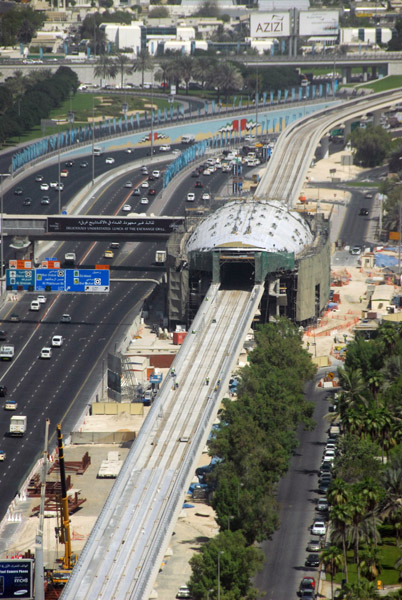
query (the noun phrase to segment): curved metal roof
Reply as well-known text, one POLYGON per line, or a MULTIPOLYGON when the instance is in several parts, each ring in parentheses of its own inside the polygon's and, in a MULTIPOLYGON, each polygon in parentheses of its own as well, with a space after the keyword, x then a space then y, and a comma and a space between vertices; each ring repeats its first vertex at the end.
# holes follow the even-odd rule
POLYGON ((313 235, 308 224, 300 214, 290 210, 282 203, 278 201, 258 201, 233 201, 226 204, 205 218, 192 234, 187 242, 187 252, 200 251, 208 252, 215 249, 228 248, 254 251, 281 252, 292 252, 296 254, 312 243, 313 235))

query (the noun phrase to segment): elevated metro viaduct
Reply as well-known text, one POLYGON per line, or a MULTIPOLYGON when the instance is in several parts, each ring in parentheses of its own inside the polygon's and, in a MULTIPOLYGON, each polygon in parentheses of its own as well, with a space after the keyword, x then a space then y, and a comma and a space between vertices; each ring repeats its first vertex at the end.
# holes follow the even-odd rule
POLYGON ((191 323, 210 285, 220 283, 227 289, 251 289, 254 285, 265 284, 259 312, 259 321, 266 322, 280 316, 286 316, 296 323, 307 324, 319 317, 329 300, 330 272, 329 224, 322 215, 314 217, 289 210, 283 203, 276 201, 266 201, 241 198, 225 202, 184 235, 177 233, 172 234, 167 243, 168 299, 168 314, 170 323, 191 323))

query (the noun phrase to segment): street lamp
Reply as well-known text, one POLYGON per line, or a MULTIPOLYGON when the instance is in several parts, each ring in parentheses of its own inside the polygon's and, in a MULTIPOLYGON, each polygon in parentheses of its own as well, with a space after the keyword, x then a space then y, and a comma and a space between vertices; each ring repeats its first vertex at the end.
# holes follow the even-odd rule
POLYGON ((218 600, 220 600, 220 557, 223 553, 224 555, 224 551, 218 551, 218 565, 217 570, 218 588, 218 594, 217 596, 218 600))
POLYGON ((209 594, 214 592, 214 589, 212 588, 208 590, 207 591, 207 600, 209 600, 209 594))
POLYGON ((3 204, 4 200, 3 189, 3 177, 9 177, 11 173, 0 173, 0 180, 1 194, 0 192, 1 200, 1 205, 0 209, 1 213, 0 232, 0 264, 1 262, 0 271, 0 297, 2 294, 2 286, 4 271, 4 254, 3 241, 4 243, 3 234, 3 204))
POLYGON ((94 186, 95 172, 95 158, 94 151, 95 135, 95 131, 94 110, 94 95, 92 95, 92 186, 94 186))

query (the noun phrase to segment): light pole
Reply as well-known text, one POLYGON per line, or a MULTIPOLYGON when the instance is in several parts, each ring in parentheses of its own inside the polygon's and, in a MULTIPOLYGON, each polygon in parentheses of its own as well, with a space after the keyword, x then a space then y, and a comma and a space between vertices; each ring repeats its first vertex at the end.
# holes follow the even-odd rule
POLYGON ((217 596, 218 600, 220 600, 220 557, 223 553, 224 555, 224 551, 218 551, 218 564, 217 571, 218 587, 217 591, 218 595, 217 596))
POLYGON ((214 592, 214 589, 212 588, 208 590, 207 591, 207 600, 209 600, 209 594, 214 592))
POLYGON ((257 143, 258 133, 258 122, 259 94, 259 85, 258 70, 258 66, 256 66, 256 92, 255 96, 256 106, 256 120, 255 137, 257 143))
POLYGON ((0 232, 0 264, 1 262, 0 271, 0 296, 2 296, 3 290, 4 262, 4 251, 3 244, 4 240, 3 235, 3 213, 4 209, 3 202, 4 204, 3 185, 3 177, 9 177, 11 173, 0 173, 1 201, 1 205, 0 209, 1 213, 0 232))
POLYGON ((95 133, 94 110, 94 95, 92 95, 92 186, 94 186, 95 172, 95 157, 94 153, 95 133))

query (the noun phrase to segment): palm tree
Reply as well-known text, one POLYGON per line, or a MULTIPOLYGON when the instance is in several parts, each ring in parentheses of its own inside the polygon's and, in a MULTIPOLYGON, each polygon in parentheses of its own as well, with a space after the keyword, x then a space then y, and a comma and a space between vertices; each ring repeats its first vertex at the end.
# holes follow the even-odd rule
POLYGON ((379 551, 377 547, 368 546, 361 550, 359 563, 361 574, 367 579, 371 581, 376 580, 381 572, 381 561, 379 555, 379 551))
POLYGON ((360 494, 356 494, 348 503, 348 507, 350 512, 352 529, 354 540, 354 554, 355 562, 357 566, 357 583, 360 583, 360 574, 359 551, 359 545, 361 533, 359 529, 360 524, 367 518, 366 511, 366 504, 360 494))
POLYGON ((142 76, 142 87, 144 87, 144 79, 145 71, 152 68, 153 64, 153 59, 148 50, 149 49, 141 49, 133 63, 133 72, 141 72, 142 76))
MULTIPOLYGON (((384 490, 380 483, 371 478, 366 478, 361 484, 361 490, 360 492, 372 517, 373 527, 375 526, 375 518, 377 509, 384 495, 384 490)), ((374 542, 376 547, 377 543, 377 537, 375 537, 374 542)))
POLYGON ((125 54, 119 53, 114 59, 117 69, 120 74, 120 87, 123 88, 124 84, 124 75, 128 75, 133 72, 133 68, 131 64, 130 59, 125 54))
POLYGON ((376 586, 371 582, 364 581, 359 584, 358 583, 352 584, 345 584, 339 596, 340 599, 345 600, 376 600, 379 595, 376 586))
POLYGON ((338 369, 340 383, 343 389, 339 396, 338 405, 338 409, 342 418, 347 408, 351 407, 355 408, 356 407, 367 406, 367 401, 366 397, 367 391, 367 384, 363 376, 361 369, 349 369, 347 368, 343 369, 338 369))
POLYGON ((385 497, 380 506, 380 512, 381 516, 394 523, 402 508, 402 466, 398 464, 398 461, 395 462, 385 469, 385 470, 381 475, 381 482, 385 489, 385 497))
POLYGON ((178 57, 177 64, 178 71, 180 75, 180 78, 184 80, 186 88, 186 94, 188 94, 188 90, 189 82, 192 76, 193 70, 193 57, 186 55, 182 55, 178 57))
POLYGON ((351 495, 351 490, 350 485, 340 478, 336 478, 332 483, 327 495, 329 503, 333 506, 338 506, 347 503, 351 495))
POLYGON ((341 538, 343 551, 345 579, 348 581, 347 553, 346 534, 348 527, 351 523, 351 519, 348 506, 347 504, 342 504, 333 507, 330 513, 330 520, 333 531, 331 542, 333 538, 335 533, 338 533, 341 538))
POLYGON ((215 67, 217 61, 213 58, 208 56, 199 56, 194 59, 193 70, 193 75, 197 81, 201 83, 203 89, 208 78, 209 71, 215 67))
POLYGON ((322 551, 320 558, 320 562, 324 567, 326 571, 330 573, 331 577, 331 599, 333 600, 334 597, 333 580, 334 577, 339 570, 343 568, 344 564, 344 558, 342 550, 338 546, 332 545, 322 551))
POLYGON ((221 92, 226 96, 226 103, 228 100, 228 95, 230 91, 242 89, 243 85, 243 78, 239 69, 232 63, 228 63, 218 62, 208 75, 212 85, 216 86, 218 93, 218 101, 219 101, 221 92))
POLYGON ((105 79, 109 77, 115 79, 117 72, 117 67, 115 63, 111 58, 106 55, 99 56, 99 58, 94 68, 94 73, 95 77, 100 77, 101 79, 105 79))

